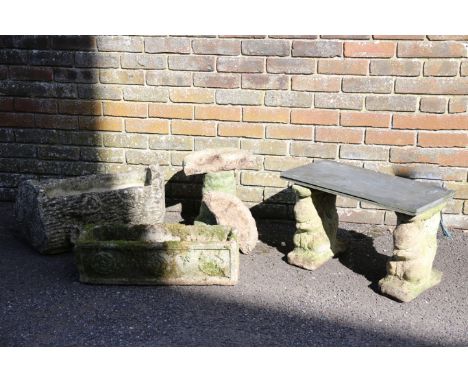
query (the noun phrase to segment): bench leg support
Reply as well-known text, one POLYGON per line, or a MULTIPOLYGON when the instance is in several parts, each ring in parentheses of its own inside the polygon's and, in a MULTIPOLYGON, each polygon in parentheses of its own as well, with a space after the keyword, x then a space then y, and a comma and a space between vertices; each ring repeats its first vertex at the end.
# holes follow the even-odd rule
POLYGON ((441 281, 442 273, 432 268, 432 264, 437 250, 437 233, 440 221, 440 212, 443 206, 440 206, 415 217, 397 213, 397 226, 394 232, 394 249, 393 256, 387 264, 387 276, 379 281, 379 286, 382 293, 389 295, 402 302, 408 302, 414 299, 421 293, 427 289, 438 284, 441 281))
POLYGON ((338 223, 338 217, 336 209, 336 196, 332 194, 306 188, 295 184, 292 188, 296 193, 296 203, 294 209, 296 221, 296 232, 293 239, 295 249, 287 255, 288 263, 303 268, 310 270, 315 270, 331 258, 342 249, 336 238, 338 223))

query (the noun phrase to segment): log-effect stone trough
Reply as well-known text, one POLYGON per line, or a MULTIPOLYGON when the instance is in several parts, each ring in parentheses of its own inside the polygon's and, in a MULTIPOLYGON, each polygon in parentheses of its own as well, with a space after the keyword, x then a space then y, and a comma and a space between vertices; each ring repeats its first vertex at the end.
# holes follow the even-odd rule
POLYGON ((27 180, 20 184, 16 200, 15 211, 16 218, 20 232, 31 245, 42 254, 54 254, 64 252, 71 249, 70 234, 72 227, 90 224, 111 223, 144 224, 155 224, 163 221, 165 212, 164 181, 158 166, 149 167, 118 174, 100 174, 62 179, 51 179, 39 181, 33 180, 27 180))
POLYGON ((234 231, 230 228, 222 226, 188 226, 180 224, 158 224, 156 225, 116 225, 86 226, 75 238, 75 253, 81 282, 99 284, 172 285, 233 285, 237 283, 239 270, 239 252, 234 231))

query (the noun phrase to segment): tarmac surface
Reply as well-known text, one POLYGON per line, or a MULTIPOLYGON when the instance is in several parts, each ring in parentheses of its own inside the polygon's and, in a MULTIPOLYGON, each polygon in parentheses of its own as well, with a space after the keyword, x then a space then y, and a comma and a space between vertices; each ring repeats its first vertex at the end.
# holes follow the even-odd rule
MULTIPOLYGON (((0 203, 0 346, 468 346, 468 235, 452 230, 453 240, 440 236, 435 266, 444 273, 442 283, 424 293, 411 303, 400 303, 379 294, 375 283, 385 275, 385 265, 392 248, 392 235, 387 227, 354 224, 340 224, 339 236, 347 242, 348 250, 338 258, 332 259, 318 270, 312 272, 288 265, 283 258, 292 247, 293 223, 258 221, 260 240, 252 256, 241 255, 240 280, 237 286, 180 286, 169 287, 139 286, 105 286, 80 284, 72 253, 50 256, 39 255, 17 236, 15 230, 12 203, 0 203)), ((178 216, 170 213, 167 220, 178 221, 178 216)))

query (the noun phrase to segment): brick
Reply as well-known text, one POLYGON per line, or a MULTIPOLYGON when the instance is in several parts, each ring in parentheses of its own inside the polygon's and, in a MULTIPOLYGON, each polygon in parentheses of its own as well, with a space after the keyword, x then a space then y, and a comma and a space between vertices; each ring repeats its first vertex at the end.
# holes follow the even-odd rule
POLYGON ((13 80, 38 81, 53 81, 53 69, 48 67, 35 67, 29 66, 31 67, 17 66, 11 66, 9 72, 9 78, 13 80))
POLYGON ((385 147, 366 146, 356 145, 341 145, 340 150, 340 158, 348 159, 365 160, 370 160, 368 161, 376 160, 380 160, 387 161, 389 156, 389 149, 385 147))
POLYGON ((104 115, 111 116, 136 117, 148 117, 148 106, 146 103, 128 102, 113 102, 103 101, 103 111, 104 115))
POLYGON ((4 80, 7 79, 8 75, 8 67, 6 66, 0 66, 0 80, 4 80))
POLYGON ((187 135, 210 136, 216 136, 216 127, 215 122, 197 121, 173 120, 171 123, 171 130, 172 134, 181 135, 187 135))
POLYGON ((425 39, 425 35, 373 35, 374 40, 423 40, 425 39))
POLYGON ((424 76, 438 76, 442 77, 447 76, 455 76, 459 73, 460 64, 458 61, 440 60, 429 60, 424 63, 424 76))
POLYGON ((52 36, 51 44, 53 49, 64 50, 78 50, 82 51, 91 50, 96 50, 96 39, 94 36, 78 35, 80 36, 66 35, 64 36, 52 36))
POLYGON ((468 97, 458 97, 456 98, 451 98, 449 102, 449 113, 463 113, 468 111, 468 97))
POLYGON ((459 147, 464 148, 468 147, 468 134, 465 132, 430 132, 420 131, 418 134, 418 146, 425 147, 459 147))
POLYGON ((317 126, 315 129, 315 141, 320 142, 348 143, 362 143, 364 135, 364 129, 349 128, 337 127, 333 127, 317 126))
POLYGON ((422 97, 420 101, 420 111, 424 112, 433 113, 444 113, 446 109, 447 104, 447 100, 445 98, 439 97, 422 97))
POLYGON ((270 106, 297 107, 302 107, 307 108, 311 107, 312 103, 313 95, 308 93, 289 91, 267 91, 265 95, 265 105, 270 106))
POLYGON ((417 103, 417 96, 404 96, 392 95, 390 96, 367 96, 365 102, 367 110, 374 111, 416 111, 417 103))
POLYGON ((394 163, 429 163, 444 166, 448 166, 461 167, 465 166, 468 161, 468 151, 464 149, 453 149, 431 148, 400 148, 396 147, 391 149, 390 154, 390 161, 394 163))
POLYGON ((296 200, 296 196, 294 191, 290 188, 282 189, 265 187, 264 196, 265 201, 269 203, 282 203, 291 205, 295 204, 296 200))
POLYGON ((121 64, 122 68, 127 69, 166 69, 167 65, 166 62, 167 60, 165 56, 160 55, 138 54, 123 54, 121 57, 121 64))
POLYGON ((394 128, 399 129, 409 129, 432 130, 461 130, 468 129, 468 115, 427 115, 421 114, 417 115, 403 115, 397 114, 394 115, 393 124, 394 128))
POLYGON ((464 57, 466 53, 466 49, 463 43, 447 42, 400 42, 398 44, 397 57, 414 58, 448 57, 446 58, 455 57, 464 57))
POLYGON ((385 211, 381 210, 370 210, 341 208, 337 211, 338 213, 339 221, 344 222, 356 223, 365 224, 384 224, 384 219, 385 211))
POLYGON ((414 60, 399 60, 394 59, 390 60, 371 60, 370 65, 370 75, 389 76, 407 76, 405 77, 417 76, 421 73, 421 69, 422 65, 420 61, 414 60))
POLYGON ((387 93, 391 93, 393 89, 393 78, 364 77, 366 78, 343 78, 342 88, 343 92, 374 93, 383 94, 387 93))
POLYGON ((236 40, 229 40, 225 39, 221 40, 213 39, 197 39, 192 41, 192 49, 195 54, 221 55, 231 55, 236 56, 241 53, 241 45, 240 41, 236 40))
POLYGON ((354 60, 344 59, 330 59, 326 60, 320 60, 318 63, 318 73, 323 74, 331 74, 354 75, 366 75, 368 72, 369 60, 364 60, 358 59, 354 60))
POLYGON ((182 72, 160 71, 146 71, 146 82, 148 85, 163 86, 174 86, 178 87, 191 86, 192 84, 192 73, 188 72, 182 72))
POLYGON ((12 143, 0 143, 0 158, 31 158, 36 157, 36 149, 35 145, 31 145, 12 143))
POLYGON ((248 73, 260 73, 264 71, 265 62, 264 58, 244 57, 217 57, 217 71, 220 72, 248 73))
POLYGON ((463 61, 461 64, 461 76, 468 76, 468 61, 463 61))
POLYGON ((414 132, 401 131, 389 130, 367 130, 366 133, 365 143, 368 144, 384 145, 401 146, 410 145, 414 145, 416 141, 416 136, 414 132))
POLYGON ((12 47, 22 49, 49 49, 49 44, 50 36, 32 35, 21 35, 17 36, 8 36, 10 41, 5 46, 12 47))
POLYGON ((431 94, 440 94, 445 95, 449 94, 460 95, 468 94, 468 78, 397 78, 395 85, 395 93, 431 94))
POLYGON ((62 84, 47 82, 17 81, 0 81, 0 94, 4 95, 22 97, 59 98, 76 98, 77 94, 76 85, 62 84))
POLYGON ((343 46, 342 42, 330 41, 294 41, 292 47, 292 56, 297 57, 326 57, 324 58, 338 57, 342 56, 343 46))
POLYGON ((238 186, 236 189, 236 193, 237 195, 242 201, 247 202, 259 202, 263 201, 263 188, 261 187, 254 187, 238 186))
POLYGON ((256 138, 264 138, 264 128, 262 124, 251 123, 229 122, 220 122, 218 125, 218 135, 221 136, 233 137, 256 138))
POLYGON ((34 114, 12 113, 0 113, 0 127, 34 127, 34 114))
POLYGON ((27 65, 28 63, 28 52, 19 50, 2 49, 1 51, 0 49, 0 64, 21 65, 27 65))
POLYGON ((148 147, 148 139, 146 136, 139 134, 133 134, 109 133, 104 135, 103 140, 103 144, 108 147, 127 148, 139 148, 144 149, 148 147))
POLYGON ((126 131, 130 133, 139 133, 162 134, 169 134, 169 121, 165 120, 153 119, 126 119, 125 122, 126 131))
POLYGON ((242 42, 242 55, 265 56, 288 56, 290 52, 290 44, 288 41, 272 40, 246 40, 242 42))
POLYGON ((339 92, 341 88, 341 79, 337 77, 331 76, 320 76, 316 77, 306 76, 292 76, 292 90, 302 91, 325 92, 339 92))
POLYGON ((324 93, 322 94, 315 94, 315 99, 314 104, 316 108, 335 109, 361 110, 363 106, 364 101, 364 97, 360 95, 337 94, 333 93, 324 93))
POLYGON ((291 110, 291 123, 298 124, 326 125, 337 125, 339 120, 339 112, 335 110, 291 110))
POLYGON ((388 58, 393 57, 395 53, 396 43, 392 42, 386 42, 375 41, 371 42, 344 42, 344 57, 358 57, 381 58, 388 58))
POLYGON ((80 156, 80 148, 76 147, 69 147, 51 146, 42 146, 38 147, 38 157, 41 159, 69 160, 79 160, 80 156))
POLYGON ((468 199, 468 183, 464 182, 445 182, 444 184, 446 188, 450 189, 455 191, 454 199, 468 199))
POLYGON ((336 205, 337 207, 348 208, 354 208, 358 207, 358 201, 354 199, 345 197, 338 195, 336 201, 336 205))
POLYGON ((29 50, 29 65, 54 66, 72 66, 74 62, 74 54, 70 52, 56 51, 49 51, 33 50, 29 50))
POLYGON ((208 56, 169 56, 169 62, 168 60, 169 69, 173 70, 192 71, 213 71, 215 67, 215 61, 214 57, 208 56))
POLYGON ((171 160, 170 164, 174 165, 175 166, 182 166, 183 164, 184 159, 187 155, 187 153, 185 152, 172 152, 170 155, 171 160))
POLYGON ((468 230, 468 216, 456 215, 444 215, 444 223, 448 226, 452 228, 462 229, 464 230, 468 230))
POLYGON ((163 136, 151 137, 149 139, 149 145, 151 149, 164 150, 173 150, 186 151, 190 151, 194 149, 193 139, 192 137, 176 136, 169 136, 161 135, 163 136))
POLYGON ((143 45, 143 40, 141 37, 131 36, 99 36, 96 41, 98 50, 101 51, 134 52, 142 52, 144 44, 143 45))
POLYGON ((81 148, 81 159, 87 161, 105 162, 118 163, 123 163, 125 159, 124 150, 119 148, 81 148))
POLYGON ((183 105, 161 104, 149 104, 149 116, 154 117, 174 119, 192 119, 193 115, 193 105, 183 105))
POLYGON ((158 88, 139 86, 126 86, 123 90, 123 96, 124 100, 129 101, 136 101, 163 102, 167 102, 169 98, 168 95, 168 90, 163 88, 158 88))
POLYGON ((289 88, 289 77, 280 75, 256 74, 242 74, 242 88, 251 89, 275 89, 279 90, 281 89, 285 90, 289 88))
POLYGON ((61 82, 82 83, 86 83, 93 84, 98 82, 99 78, 99 73, 97 69, 86 69, 64 68, 54 68, 54 81, 61 82))
POLYGON ((289 122, 289 109, 283 108, 276 108, 254 107, 243 107, 243 121, 254 122, 281 122, 285 123, 289 122))
POLYGON ((467 41, 468 39, 468 35, 427 35, 428 39, 432 41, 443 41, 452 40, 456 41, 457 40, 467 41))
POLYGON ((334 159, 337 157, 337 153, 338 145, 330 143, 316 143, 310 142, 292 141, 291 144, 291 155, 295 156, 317 158, 334 159))
POLYGON ((190 53, 191 47, 189 38, 173 37, 145 37, 145 52, 150 53, 190 53))
POLYGON ((16 98, 14 101, 14 107, 16 111, 25 112, 41 113, 54 114, 58 111, 57 105, 57 101, 54 99, 49 99, 27 98, 16 98))
POLYGON ((35 127, 50 129, 63 129, 67 130, 78 129, 78 118, 74 116, 50 115, 39 115, 39 114, 35 116, 35 127))
POLYGON ((442 211, 443 214, 457 214, 462 213, 463 207, 463 201, 461 200, 453 199, 449 201, 448 201, 446 205, 442 211))
POLYGON ((311 74, 315 73, 315 68, 316 62, 314 59, 302 58, 284 58, 268 57, 266 61, 266 70, 268 73, 283 74, 311 74))
POLYGON ((270 172, 248 171, 242 171, 241 176, 241 184, 244 185, 260 186, 277 187, 286 187, 288 182, 280 178, 279 173, 270 172))
POLYGON ((371 37, 371 35, 321 35, 320 38, 323 39, 330 39, 349 40, 369 40, 371 37))
POLYGON ((59 112, 62 114, 72 114, 93 115, 102 115, 102 106, 101 102, 96 101, 74 100, 59 100, 59 112))
POLYGON ((230 90, 220 89, 216 91, 216 103, 221 104, 246 105, 261 105, 263 101, 263 92, 259 91, 251 90, 230 90))
POLYGON ((340 124, 343 126, 358 127, 370 127, 383 128, 390 127, 391 119, 391 115, 389 114, 376 113, 358 112, 341 112, 341 120, 340 124))
POLYGON ((193 73, 193 80, 194 86, 198 87, 219 88, 231 89, 240 87, 240 75, 236 74, 207 73, 193 73))
POLYGON ((243 139, 241 142, 241 149, 244 149, 250 151, 254 154, 267 155, 287 155, 288 148, 288 144, 284 141, 272 140, 252 140, 243 139))
POLYGON ((240 107, 223 106, 213 106, 195 106, 195 119, 206 120, 232 121, 240 121, 241 117, 242 111, 240 107))
POLYGON ((216 137, 212 138, 202 137, 194 137, 194 146, 195 146, 194 150, 197 151, 209 148, 222 148, 224 147, 239 148, 240 144, 240 138, 222 137, 216 137))
POLYGON ((122 131, 123 127, 123 121, 121 118, 103 117, 79 117, 79 128, 86 130, 111 131, 122 131))
POLYGON ((313 126, 308 125, 304 126, 296 125, 279 125, 267 125, 266 136, 267 138, 278 139, 306 140, 313 140, 313 126))
POLYGON ((153 165, 151 164, 168 165, 169 163, 169 153, 165 152, 156 151, 148 150, 127 150, 125 154, 126 158, 126 162, 129 164, 140 165, 153 165))
POLYGON ((214 103, 214 91, 210 89, 181 88, 170 89, 170 101, 178 103, 214 103))
MULTIPOLYGON (((13 111, 14 109, 14 99, 12 98, 0 98, 0 111, 13 111)), ((19 100, 23 100, 21 99, 16 99, 19 100)), ((17 111, 22 111, 20 110, 19 110, 17 111)), ((28 111, 27 109, 26 111, 28 111)))
POLYGON ((93 86, 89 85, 78 85, 78 94, 79 98, 93 99, 102 100, 122 100, 122 92, 120 86, 106 85, 93 86))
POLYGON ((129 84, 142 85, 145 83, 144 76, 144 72, 140 70, 104 70, 106 69, 100 71, 100 79, 101 83, 110 84, 129 84))
POLYGON ((264 166, 265 170, 284 171, 310 163, 311 163, 312 159, 308 158, 294 157, 289 157, 265 156, 264 162, 264 166))
POLYGON ((90 68, 88 67, 99 68, 119 68, 120 64, 120 58, 119 54, 113 53, 106 53, 84 52, 75 52, 75 67, 83 67, 90 68))

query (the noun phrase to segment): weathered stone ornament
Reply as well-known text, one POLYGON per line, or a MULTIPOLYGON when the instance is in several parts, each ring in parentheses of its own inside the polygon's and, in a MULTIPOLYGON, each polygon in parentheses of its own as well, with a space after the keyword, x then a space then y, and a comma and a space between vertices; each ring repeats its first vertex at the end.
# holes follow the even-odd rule
POLYGON ((15 207, 15 214, 18 226, 22 234, 31 245, 42 254, 54 254, 64 252, 71 248, 70 237, 71 227, 89 224, 108 223, 150 224, 163 222, 165 211, 164 184, 162 175, 158 166, 154 165, 147 168, 118 174, 101 174, 61 179, 52 179, 40 181, 28 180, 21 183, 18 190, 15 207))
POLYGON ((188 226, 179 224, 131 225, 114 225, 88 226, 74 234, 76 258, 81 282, 97 284, 173 285, 234 285, 238 282, 239 264, 239 254, 235 234, 231 228, 222 226, 188 226))
POLYGON ((336 254, 343 250, 342 245, 337 242, 336 236, 338 225, 338 217, 335 204, 336 199, 335 195, 303 187, 295 184, 292 188, 296 191, 296 203, 294 209, 296 224, 296 232, 293 239, 295 249, 287 255, 288 263, 303 268, 311 270, 315 270, 336 254))
POLYGON ((256 160, 248 151, 231 148, 222 148, 220 149, 207 149, 189 154, 184 160, 184 171, 186 175, 201 174, 205 173, 202 191, 203 197, 198 215, 195 219, 195 224, 225 224, 236 229, 240 240, 240 248, 243 253, 251 253, 258 239, 258 234, 254 220, 249 209, 240 207, 242 204, 241 200, 236 197, 236 182, 234 170, 243 169, 252 169, 256 167, 256 160), (205 195, 212 192, 219 193, 208 197, 212 205, 212 211, 206 204, 206 199, 205 195), (227 210, 229 207, 235 208, 241 215, 231 214, 227 210), (229 214, 229 221, 225 219, 229 214), (245 222, 250 222, 244 226, 245 222))
POLYGON ((238 234, 238 242, 240 250, 245 254, 250 254, 253 250, 258 240, 258 233, 255 221, 252 216, 249 209, 234 195, 228 193, 216 191, 203 193, 203 202, 214 217, 217 224, 233 227, 238 234))
POLYGON ((379 286, 382 293, 389 295, 400 301, 405 302, 411 301, 424 291, 429 288, 436 285, 441 281, 442 273, 432 268, 433 261, 437 250, 437 233, 440 221, 440 212, 444 206, 443 204, 420 215, 412 216, 397 213, 397 226, 393 233, 394 239, 394 249, 393 256, 387 264, 387 276, 379 281, 379 286))

